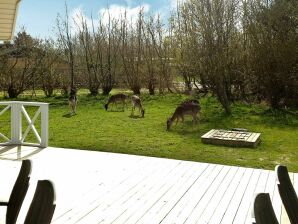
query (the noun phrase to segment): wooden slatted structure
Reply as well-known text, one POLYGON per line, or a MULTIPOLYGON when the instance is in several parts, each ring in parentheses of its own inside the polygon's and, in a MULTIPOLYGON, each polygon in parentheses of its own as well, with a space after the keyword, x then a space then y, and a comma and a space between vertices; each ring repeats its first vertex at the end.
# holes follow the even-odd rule
POLYGON ((242 131, 225 130, 217 129, 212 129, 201 137, 201 139, 203 143, 219 145, 224 145, 238 147, 255 147, 259 144, 260 140, 260 133, 253 133, 255 132, 242 131))
POLYGON ((13 39, 18 9, 19 3, 20 5, 20 0, 0 0, 0 41, 5 41, 13 39))
MULTIPOLYGON (((274 170, 267 170, 203 163, 139 156, 111 153, 55 148, 46 148, 36 153, 32 153, 37 148, 25 147, 18 149, 5 150, 0 147, 0 177, 1 183, 0 200, 7 197, 18 173, 20 164, 10 160, 28 158, 33 161, 33 166, 29 190, 23 204, 18 223, 23 223, 34 193, 38 179, 49 179, 54 182, 56 191, 56 208, 52 222, 54 224, 75 224, 111 223, 128 224, 134 223, 141 224, 191 224, 195 223, 230 224, 251 224, 252 219, 251 210, 253 206, 253 200, 256 193, 263 192, 269 193, 277 219, 282 224, 288 224, 289 220, 280 198, 276 181, 276 174, 274 170)), ((298 193, 298 173, 290 173, 290 179, 298 193)), ((3 216, 0 209, 0 223, 3 223, 3 216)))

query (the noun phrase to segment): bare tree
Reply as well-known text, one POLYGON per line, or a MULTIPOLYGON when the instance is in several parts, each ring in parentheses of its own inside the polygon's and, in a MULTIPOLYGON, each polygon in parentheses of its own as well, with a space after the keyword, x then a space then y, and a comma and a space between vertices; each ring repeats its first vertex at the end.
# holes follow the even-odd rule
POLYGON ((38 69, 38 75, 36 79, 37 84, 41 87, 44 92, 44 94, 48 97, 52 96, 55 89, 59 87, 60 73, 59 68, 61 61, 60 56, 61 54, 55 46, 55 44, 53 40, 46 40, 39 46, 42 51, 44 55, 38 69))
MULTIPOLYGON (((79 54, 78 59, 81 63, 81 67, 85 68, 87 79, 87 84, 91 95, 97 96, 100 85, 100 69, 101 63, 99 66, 100 58, 101 60, 100 55, 102 54, 101 49, 96 48, 96 34, 89 31, 89 28, 86 20, 83 16, 82 14, 78 15, 77 15, 80 21, 80 24, 76 24, 79 32, 78 36, 79 40, 80 47, 79 54), (80 55, 83 57, 79 57, 80 55)), ((94 32, 94 27, 93 20, 92 18, 92 26, 94 32)))
POLYGON ((155 35, 155 29, 154 18, 151 16, 147 22, 144 22, 145 26, 143 26, 144 44, 144 58, 146 66, 146 70, 145 78, 147 87, 150 95, 154 95, 158 77, 157 64, 157 55, 156 55, 154 39, 153 40, 152 35, 155 35))
POLYGON ((121 58, 117 55, 119 55, 121 39, 120 26, 119 28, 120 21, 116 19, 111 17, 109 10, 108 11, 108 22, 104 27, 104 28, 100 30, 104 30, 106 34, 105 42, 105 47, 106 51, 104 53, 104 61, 103 59, 104 64, 103 65, 104 69, 101 77, 102 83, 102 91, 104 95, 108 95, 114 86, 116 82, 116 77, 119 73, 120 61, 121 58))
MULTIPOLYGON (((197 69, 199 74, 205 74, 200 76, 204 78, 204 82, 217 97, 224 108, 226 113, 231 113, 230 105, 232 98, 232 83, 234 71, 233 66, 235 59, 235 51, 233 48, 234 41, 238 34, 237 26, 237 12, 236 7, 238 4, 237 0, 206 0, 198 1, 192 0, 182 5, 180 11, 183 15, 184 29, 178 32, 182 32, 188 34, 182 37, 187 39, 185 46, 181 46, 183 50, 185 48, 189 50, 188 41, 193 44, 189 45, 199 53, 193 54, 197 59, 197 69)), ((185 61, 193 61, 188 59, 185 61)))
POLYGON ((130 88, 135 94, 139 94, 142 86, 143 80, 143 38, 142 34, 143 20, 143 9, 140 9, 138 19, 136 23, 128 22, 128 19, 126 17, 126 12, 124 13, 124 17, 121 22, 121 55, 123 64, 123 68, 127 83, 130 88))
POLYGON ((75 88, 75 39, 77 39, 73 36, 70 24, 68 9, 66 2, 65 3, 65 14, 63 18, 60 14, 58 14, 56 22, 57 27, 58 31, 58 42, 64 53, 64 55, 69 64, 70 80, 70 88, 73 89, 75 88))
POLYGON ((172 93, 171 86, 172 82, 171 75, 171 69, 170 65, 171 61, 171 54, 172 40, 171 25, 169 31, 165 30, 161 20, 160 15, 159 14, 155 22, 151 19, 147 24, 147 29, 151 39, 152 45, 154 49, 154 59, 155 63, 154 63, 157 68, 159 91, 161 93, 163 93, 166 87, 172 93))

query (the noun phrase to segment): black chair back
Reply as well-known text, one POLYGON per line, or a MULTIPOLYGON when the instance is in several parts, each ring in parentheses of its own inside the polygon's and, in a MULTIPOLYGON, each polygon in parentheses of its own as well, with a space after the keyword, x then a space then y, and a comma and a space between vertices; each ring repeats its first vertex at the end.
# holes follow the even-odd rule
POLYGON ((298 199, 294 188, 289 176, 288 171, 286 166, 282 166, 280 165, 276 167, 276 171, 278 180, 278 188, 281 199, 286 210, 290 221, 293 224, 297 224, 298 222, 298 199))
POLYGON ((55 191, 54 186, 52 182, 48 180, 39 180, 37 184, 36 190, 32 201, 27 214, 25 220, 24 224, 50 224, 55 210, 56 205, 55 202, 55 191))
POLYGON ((6 217, 6 224, 15 224, 19 213, 23 202, 25 197, 28 190, 30 177, 31 173, 32 165, 30 160, 23 160, 22 163, 20 171, 11 193, 7 206, 6 217))
POLYGON ((274 212, 270 198, 269 194, 267 193, 260 193, 255 197, 254 204, 254 210, 253 210, 256 224, 278 224, 278 221, 274 212))

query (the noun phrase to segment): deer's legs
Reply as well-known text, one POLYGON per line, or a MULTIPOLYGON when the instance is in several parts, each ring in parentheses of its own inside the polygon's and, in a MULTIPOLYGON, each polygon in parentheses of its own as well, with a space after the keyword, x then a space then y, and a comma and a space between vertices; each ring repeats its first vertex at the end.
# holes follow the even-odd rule
POLYGON ((134 112, 135 108, 136 107, 132 106, 131 116, 134 116, 134 112))
POLYGON ((73 113, 76 114, 76 101, 73 105, 73 113))
POLYGON ((69 101, 70 113, 72 113, 72 105, 71 101, 69 101))
POLYGON ((196 119, 196 123, 199 123, 199 116, 196 115, 195 117, 196 119))
POLYGON ((76 103, 75 102, 69 101, 70 113, 72 114, 76 114, 76 103))
POLYGON ((195 113, 193 116, 193 127, 196 123, 197 125, 198 119, 198 117, 195 113))

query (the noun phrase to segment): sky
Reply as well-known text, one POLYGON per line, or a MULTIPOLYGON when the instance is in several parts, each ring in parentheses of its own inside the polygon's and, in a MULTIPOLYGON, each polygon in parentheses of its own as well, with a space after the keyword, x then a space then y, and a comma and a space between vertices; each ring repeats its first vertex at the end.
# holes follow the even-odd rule
POLYGON ((117 17, 120 11, 126 10, 128 15, 135 19, 139 8, 143 6, 145 13, 153 15, 160 14, 162 18, 166 19, 174 8, 177 0, 65 0, 21 0, 19 8, 15 33, 19 31, 24 27, 27 32, 34 37, 41 38, 55 37, 57 32, 55 28, 56 20, 58 13, 63 15, 65 11, 65 2, 67 3, 69 15, 75 17, 75 15, 81 12, 85 18, 90 19, 92 14, 93 17, 102 13, 108 8, 110 9, 110 15, 117 17))

